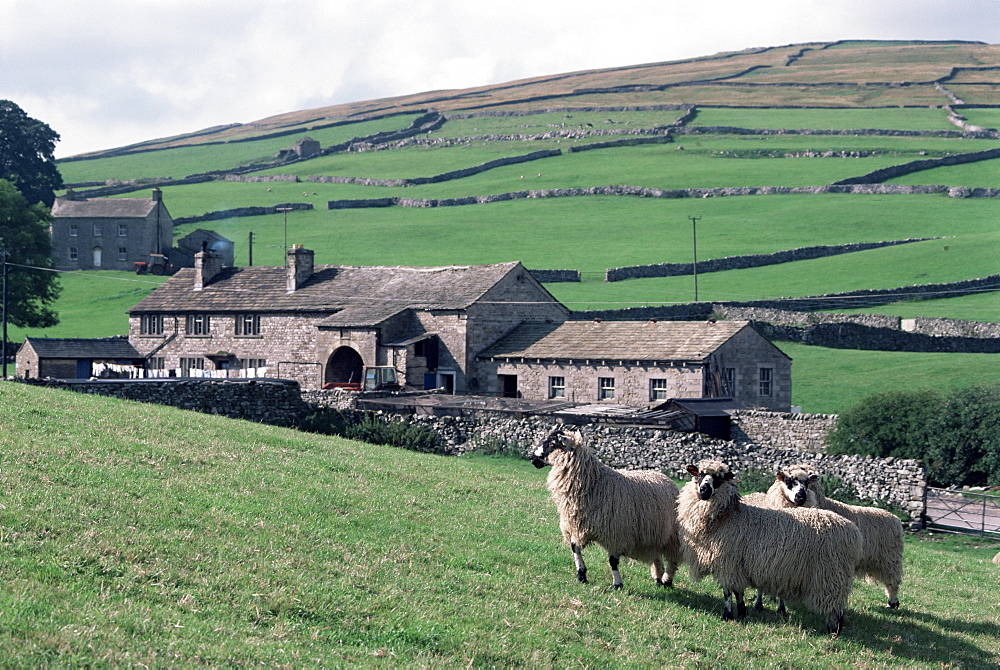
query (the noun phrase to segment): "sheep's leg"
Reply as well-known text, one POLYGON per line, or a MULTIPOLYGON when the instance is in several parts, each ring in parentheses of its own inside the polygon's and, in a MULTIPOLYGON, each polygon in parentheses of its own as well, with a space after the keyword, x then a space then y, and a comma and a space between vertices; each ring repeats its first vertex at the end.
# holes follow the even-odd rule
POLYGON ((778 602, 777 613, 783 615, 787 614, 787 611, 784 599, 779 597, 778 602))
POLYGON ((575 565, 577 570, 577 577, 580 583, 588 583, 587 576, 587 571, 582 554, 582 550, 575 542, 571 542, 571 549, 573 553, 575 565))
POLYGON ((725 621, 734 620, 735 618, 733 610, 733 598, 734 592, 728 589, 724 589, 724 604, 722 618, 725 621))
POLYGON ((620 557, 609 553, 609 563, 611 568, 613 579, 613 583, 612 587, 615 589, 623 589, 623 582, 619 570, 619 563, 620 557))
POLYGON ((839 635, 842 630, 844 622, 844 614, 843 610, 835 610, 827 615, 826 623, 829 632, 835 635, 839 635))
POLYGON ((651 565, 651 576, 658 585, 665 587, 671 587, 674 575, 676 573, 677 563, 673 561, 668 561, 665 571, 662 558, 657 558, 651 565))
POLYGON ((737 609, 737 618, 742 619, 746 617, 747 613, 746 606, 744 600, 744 590, 734 590, 733 593, 736 599, 737 609))
POLYGON ((753 608, 756 611, 761 611, 764 609, 763 600, 763 592, 758 589, 756 599, 753 608))

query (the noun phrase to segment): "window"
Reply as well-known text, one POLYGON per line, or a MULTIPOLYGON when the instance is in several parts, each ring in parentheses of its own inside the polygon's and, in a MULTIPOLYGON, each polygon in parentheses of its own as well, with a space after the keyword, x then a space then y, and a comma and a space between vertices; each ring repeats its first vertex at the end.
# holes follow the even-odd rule
POLYGON ((759 368, 759 395, 763 397, 771 397, 773 389, 772 380, 773 368, 765 367, 759 368))
POLYGON ((76 247, 69 247, 68 254, 70 261, 77 261, 79 257, 78 248, 76 247))
POLYGON ((118 224, 118 237, 127 237, 128 231, 128 224, 118 224))
POLYGON ((93 229, 93 236, 96 237, 101 237, 102 235, 102 228, 100 224, 94 224, 93 229))
POLYGON ((565 398, 565 378, 562 376, 549 376, 549 399, 560 398, 565 398))
POLYGON ((186 334, 193 336, 206 336, 210 335, 210 317, 207 315, 196 314, 187 316, 186 325, 186 334))
POLYGON ((241 314, 236 316, 235 329, 235 335, 240 336, 260 336, 260 316, 255 314, 241 314))
POLYGON ((153 357, 146 360, 146 368, 149 370, 161 370, 165 369, 165 357, 153 357))
POLYGON ((603 378, 599 378, 598 391, 598 399, 601 400, 613 399, 615 396, 615 382, 614 378, 601 377, 603 378))
POLYGON ((182 357, 180 360, 181 376, 191 376, 191 372, 194 370, 205 370, 205 358, 188 358, 182 357))
POLYGON ((240 359, 240 367, 245 370, 248 369, 267 368, 266 359, 248 358, 240 359))
POLYGON ((140 318, 140 335, 163 335, 163 315, 142 315, 140 318))
POLYGON ((70 224, 69 229, 69 236, 73 237, 77 237, 78 235, 78 224, 73 223, 75 224, 70 224))
POLYGON ((654 378, 650 380, 650 401, 668 400, 668 380, 665 378, 654 378))
POLYGON ((736 389, 736 368, 724 368, 722 372, 722 395, 729 397, 735 397, 736 389))
POLYGON ((127 247, 118 247, 118 261, 127 261, 127 247))

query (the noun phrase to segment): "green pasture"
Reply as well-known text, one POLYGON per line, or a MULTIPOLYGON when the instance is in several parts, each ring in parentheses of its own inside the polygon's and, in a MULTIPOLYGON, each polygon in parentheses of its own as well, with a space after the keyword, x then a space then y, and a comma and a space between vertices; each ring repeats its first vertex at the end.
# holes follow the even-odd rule
POLYGON ((301 138, 307 136, 321 143, 324 147, 344 142, 355 137, 367 136, 377 132, 406 129, 416 115, 389 118, 313 130, 304 130, 300 133, 259 140, 195 145, 109 157, 58 163, 65 183, 158 177, 182 178, 188 175, 231 168, 254 163, 272 161, 279 150, 293 145, 301 138))
POLYGON ((919 316, 931 318, 945 318, 994 323, 1000 322, 1000 306, 997 302, 994 292, 984 292, 977 294, 950 298, 946 297, 932 300, 914 300, 902 301, 876 307, 856 309, 834 310, 846 313, 874 313, 907 318, 914 318, 919 316))
POLYGON ((929 184, 939 184, 951 186, 957 185, 972 188, 1000 188, 1000 159, 990 160, 925 170, 886 180, 885 183, 918 185, 929 184))
MULTIPOLYGON (((958 131, 956 127, 947 121, 947 113, 944 109, 926 108, 813 109, 738 109, 719 107, 700 107, 690 126, 719 126, 751 128, 832 130, 851 129, 882 129, 944 131, 958 131)), ((870 136, 869 142, 878 140, 870 136)))
POLYGON ((969 123, 981 127, 995 129, 1000 129, 1000 107, 992 108, 959 108, 959 113, 966 118, 969 123))
POLYGON ((890 391, 925 389, 948 390, 1000 382, 1000 366, 996 365, 997 354, 900 352, 868 351, 819 347, 777 340, 776 345, 793 359, 792 404, 803 408, 803 412, 839 414, 870 396, 890 391))
POLYGON ((517 458, 440 457, 167 408, 2 382, 0 394, 6 417, 0 436, 0 542, 3 546, 0 637, 8 667, 245 667, 687 667, 808 666, 819 668, 991 668, 1000 663, 999 614, 991 607, 998 541, 923 534, 907 535, 900 610, 885 609, 881 588, 858 581, 849 600, 846 628, 838 638, 822 632, 822 619, 791 602, 787 618, 770 609, 737 623, 721 621, 721 592, 710 578, 694 584, 682 567, 671 590, 653 586, 645 566, 623 560, 624 591, 609 590, 610 572, 598 546, 586 550, 592 584, 576 582, 570 551, 561 541, 555 507, 543 485, 546 473, 517 458))
POLYGON ((968 104, 975 104, 996 105, 998 100, 1000 100, 1000 84, 996 83, 957 83, 948 85, 948 89, 954 94, 968 104))
POLYGON ((557 131, 585 129, 589 131, 612 130, 648 129, 671 125, 687 112, 683 109, 675 110, 655 110, 620 112, 610 111, 583 111, 553 112, 516 116, 474 116, 470 118, 449 119, 440 130, 434 132, 432 136, 455 137, 472 137, 491 134, 521 134, 534 135, 557 131))

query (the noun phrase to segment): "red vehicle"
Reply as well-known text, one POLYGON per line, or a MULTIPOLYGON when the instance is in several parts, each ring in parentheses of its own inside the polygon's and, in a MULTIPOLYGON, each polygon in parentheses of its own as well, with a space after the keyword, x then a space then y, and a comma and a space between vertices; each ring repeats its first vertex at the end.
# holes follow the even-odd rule
POLYGON ((150 254, 149 261, 138 261, 134 263, 136 274, 144 274, 149 273, 155 275, 173 274, 177 268, 168 262, 167 257, 162 254, 150 254))

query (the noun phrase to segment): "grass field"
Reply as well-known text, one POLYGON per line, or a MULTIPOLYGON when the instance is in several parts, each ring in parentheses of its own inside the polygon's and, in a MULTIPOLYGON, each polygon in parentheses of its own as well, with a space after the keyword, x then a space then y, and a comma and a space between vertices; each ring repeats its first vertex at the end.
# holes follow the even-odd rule
POLYGON ((624 591, 615 592, 599 547, 587 550, 593 584, 579 585, 540 471, 514 458, 432 456, 205 415, 5 382, 0 384, 4 421, 0 431, 1 545, 0 638, 6 667, 236 666, 513 667, 639 667, 994 668, 1000 661, 1000 622, 991 557, 1000 549, 1000 541, 919 533, 906 538, 901 610, 886 610, 881 589, 858 581, 850 600, 845 631, 838 639, 821 632, 822 619, 791 602, 787 619, 770 610, 737 623, 720 621, 721 592, 711 579, 693 584, 683 568, 670 591, 652 586, 646 566, 623 561, 624 591))

